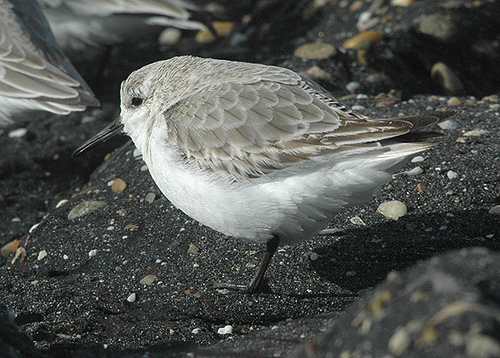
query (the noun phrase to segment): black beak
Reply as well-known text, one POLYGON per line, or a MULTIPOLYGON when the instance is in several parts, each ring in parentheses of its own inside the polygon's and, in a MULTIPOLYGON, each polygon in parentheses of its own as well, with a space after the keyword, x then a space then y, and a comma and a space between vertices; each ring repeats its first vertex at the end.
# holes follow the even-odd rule
POLYGON ((120 117, 118 117, 105 128, 98 133, 93 137, 87 141, 72 153, 72 157, 76 157, 86 151, 89 150, 98 145, 105 142, 114 136, 118 134, 122 134, 123 125, 120 120, 120 117))

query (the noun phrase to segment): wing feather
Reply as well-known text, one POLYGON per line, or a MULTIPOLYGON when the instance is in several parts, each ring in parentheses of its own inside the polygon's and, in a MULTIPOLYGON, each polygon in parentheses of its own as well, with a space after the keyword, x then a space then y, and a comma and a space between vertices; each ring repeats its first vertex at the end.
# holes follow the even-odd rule
POLYGON ((269 67, 268 73, 259 69, 252 82, 233 79, 217 83, 180 101, 165 113, 165 118, 169 123, 170 132, 169 141, 176 144, 186 160, 197 165, 202 169, 235 177, 254 177, 310 159, 322 160, 326 156, 351 150, 360 151, 365 144, 367 148, 381 147, 375 142, 405 134, 411 130, 412 123, 402 120, 374 120, 356 113, 342 104, 318 85, 310 83, 291 71, 269 67))

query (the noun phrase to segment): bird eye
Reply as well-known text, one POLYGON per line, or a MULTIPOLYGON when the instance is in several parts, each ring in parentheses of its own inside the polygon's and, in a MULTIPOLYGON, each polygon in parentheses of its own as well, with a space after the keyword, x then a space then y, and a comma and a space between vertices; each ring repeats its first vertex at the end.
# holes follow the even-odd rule
POLYGON ((138 97, 134 97, 133 99, 132 97, 131 104, 132 106, 136 107, 140 106, 143 102, 143 99, 138 97))

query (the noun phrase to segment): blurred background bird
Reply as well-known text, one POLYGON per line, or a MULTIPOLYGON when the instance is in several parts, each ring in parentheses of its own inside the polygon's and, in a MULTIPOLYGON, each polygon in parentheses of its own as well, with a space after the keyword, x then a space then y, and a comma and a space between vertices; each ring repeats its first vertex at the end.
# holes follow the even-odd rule
POLYGON ((27 111, 36 110, 43 110, 58 114, 67 114, 71 112, 84 110, 89 106, 99 106, 99 102, 95 97, 92 91, 75 69, 68 58, 63 54, 55 39, 40 7, 36 1, 14 0, 0 0, 0 126, 5 126, 25 116, 27 111))

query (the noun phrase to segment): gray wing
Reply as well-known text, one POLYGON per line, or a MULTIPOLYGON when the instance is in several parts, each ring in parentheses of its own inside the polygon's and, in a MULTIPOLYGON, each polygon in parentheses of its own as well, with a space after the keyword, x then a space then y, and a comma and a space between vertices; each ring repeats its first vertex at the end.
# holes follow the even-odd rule
POLYGON ((24 1, 12 0, 9 2, 3 1, 0 8, 0 30, 2 34, 0 42, 0 94, 12 98, 21 98, 37 100, 42 108, 57 113, 67 113, 72 110, 84 109, 88 105, 98 105, 99 103, 90 89, 58 47, 40 8, 35 1, 24 1))
POLYGON ((169 123, 169 141, 177 145, 186 158, 206 170, 227 173, 236 177, 254 177, 273 170, 277 170, 305 160, 320 160, 336 151, 342 151, 347 147, 360 146, 407 133, 412 127, 412 123, 396 120, 391 121, 375 120, 354 113, 326 92, 320 92, 291 71, 283 70, 295 77, 287 77, 287 82, 268 80, 264 74, 258 80, 244 84, 239 81, 231 81, 216 84, 179 102, 168 110, 164 115, 169 123))

